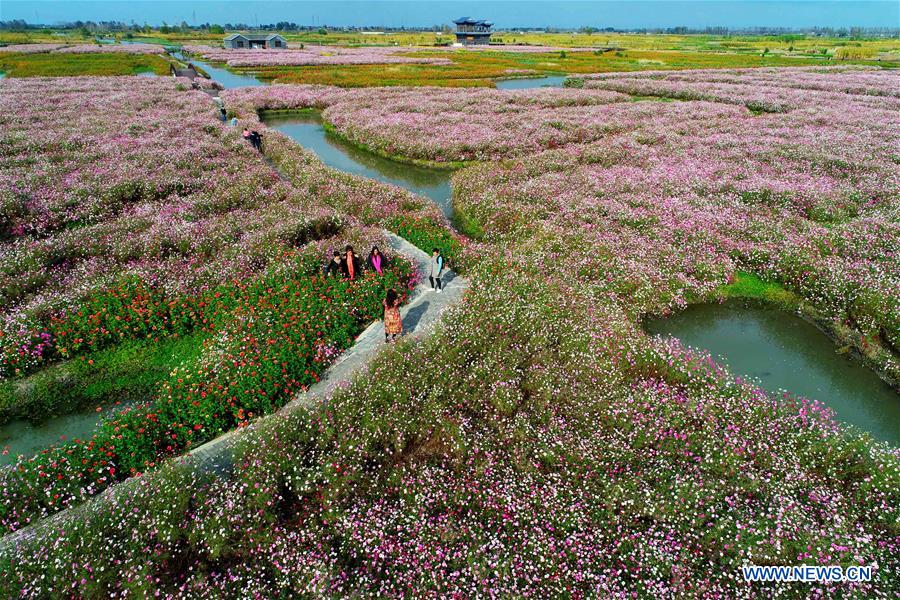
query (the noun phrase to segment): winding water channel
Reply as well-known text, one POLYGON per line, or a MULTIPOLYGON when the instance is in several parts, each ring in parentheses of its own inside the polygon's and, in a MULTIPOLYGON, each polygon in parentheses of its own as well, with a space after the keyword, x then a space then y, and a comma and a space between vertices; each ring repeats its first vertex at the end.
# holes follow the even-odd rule
POLYGON ((73 413, 58 416, 37 424, 34 424, 22 419, 13 420, 0 426, 0 466, 14 463, 18 454, 29 456, 37 453, 51 445, 63 443, 75 439, 90 439, 102 419, 123 408, 122 406, 106 408, 98 412, 95 408, 90 408, 73 413))
POLYGON ((396 185, 431 199, 442 211, 448 219, 452 219, 451 188, 451 171, 434 169, 401 163, 358 148, 325 130, 323 126, 321 117, 317 112, 306 113, 261 115, 267 126, 283 133, 305 148, 315 153, 324 164, 335 169, 396 185))
POLYGON ((900 395, 868 368, 848 354, 839 354, 832 340, 812 324, 794 315, 778 310, 749 305, 739 301, 730 301, 725 303, 695 305, 669 318, 648 320, 645 325, 649 333, 675 336, 687 345, 708 350, 717 361, 727 364, 734 374, 752 378, 764 389, 774 394, 785 390, 797 395, 820 401, 834 410, 836 418, 869 432, 877 439, 900 445, 900 395))
POLYGON ((269 85, 269 82, 259 79, 251 74, 241 74, 235 73, 221 66, 215 66, 205 61, 199 60, 192 56, 187 58, 181 51, 174 51, 170 53, 172 57, 186 64, 191 63, 203 69, 212 79, 220 84, 226 89, 230 89, 242 87, 256 87, 269 85))
POLYGON ((192 58, 186 61, 202 68, 211 78, 222 85, 225 89, 229 89, 241 87, 255 87, 268 85, 269 83, 252 75, 235 73, 226 69, 227 68, 213 66, 209 63, 192 58))
MULTIPOLYGON (((203 60, 199 60, 195 57, 185 57, 179 50, 171 53, 173 57, 183 62, 189 62, 202 68, 211 78, 219 83, 226 89, 253 86, 261 86, 270 85, 269 81, 258 78, 251 73, 236 73, 222 66, 215 66, 203 60)), ((495 83, 496 89, 515 90, 548 87, 562 87, 567 77, 563 75, 551 76, 497 80, 495 83)))

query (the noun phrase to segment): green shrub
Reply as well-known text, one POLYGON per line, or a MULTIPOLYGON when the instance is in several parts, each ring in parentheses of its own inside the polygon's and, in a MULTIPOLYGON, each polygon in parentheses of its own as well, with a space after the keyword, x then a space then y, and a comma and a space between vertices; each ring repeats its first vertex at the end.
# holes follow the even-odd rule
POLYGON ((148 400, 153 397, 158 383, 170 373, 173 367, 195 356, 200 352, 205 335, 199 334, 153 341, 129 340, 113 348, 98 351, 48 367, 24 379, 3 382, 0 386, 0 423, 16 418, 24 418, 36 422, 91 406, 102 406, 148 400))
POLYGON ((385 227, 427 253, 430 254, 435 247, 439 248, 447 263, 452 265, 454 261, 459 255, 461 247, 459 240, 450 233, 447 228, 429 217, 416 218, 412 217, 397 216, 386 219, 385 227))

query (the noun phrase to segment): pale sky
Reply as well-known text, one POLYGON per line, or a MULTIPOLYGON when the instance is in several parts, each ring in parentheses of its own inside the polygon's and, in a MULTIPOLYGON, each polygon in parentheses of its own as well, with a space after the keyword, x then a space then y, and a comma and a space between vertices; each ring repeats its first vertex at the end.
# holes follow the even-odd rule
POLYGON ((323 1, 215 0, 146 1, 142 0, 0 0, 0 20, 20 19, 49 24, 79 20, 115 20, 158 25, 162 23, 244 23, 251 24, 290 21, 305 25, 407 26, 412 27, 449 23, 460 15, 493 20, 496 29, 551 26, 567 28, 584 26, 626 28, 687 26, 692 27, 719 26, 739 27, 758 26, 801 27, 816 26, 845 27, 900 27, 900 1, 792 0, 723 1, 719 0, 628 0, 606 1, 568 0, 559 2, 494 0, 482 2, 435 0, 404 1, 390 0, 323 1))

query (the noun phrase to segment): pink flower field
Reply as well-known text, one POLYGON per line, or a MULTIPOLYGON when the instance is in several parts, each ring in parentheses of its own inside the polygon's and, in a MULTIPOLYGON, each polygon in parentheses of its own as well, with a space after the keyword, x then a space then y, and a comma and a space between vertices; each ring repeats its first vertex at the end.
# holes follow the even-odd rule
POLYGON ((380 64, 451 64, 450 59, 434 57, 415 57, 403 56, 404 49, 381 47, 353 48, 333 46, 309 46, 305 48, 271 49, 260 50, 252 49, 232 49, 214 48, 203 46, 189 45, 184 47, 185 51, 211 61, 226 64, 231 67, 296 66, 325 65, 380 64))
MULTIPOLYGON (((8 597, 180 597, 895 598, 900 582, 900 449, 842 422, 818 399, 766 391, 702 351, 645 333, 642 319, 725 298, 730 283, 752 279, 767 284, 766 305, 808 318, 897 389, 900 378, 899 93, 891 70, 800 68, 625 73, 578 76, 564 89, 341 88, 288 84, 221 91, 226 110, 239 119, 238 131, 218 121, 210 96, 179 79, 77 78, 0 81, 0 291, 4 304, 2 376, 13 383, 64 358, 61 347, 83 356, 132 336, 195 330, 207 333, 200 358, 174 368, 152 399, 107 420, 93 439, 55 446, 0 470, 0 523, 11 533, 0 541, 1 592, 8 597), (384 289, 372 274, 351 283, 319 277, 320 258, 337 245, 382 243, 385 228, 427 250, 436 245, 471 285, 429 333, 382 349, 359 375, 288 413, 257 420, 318 379, 326 363, 377 315, 384 289), (456 168, 452 180, 455 231, 430 201, 401 188, 328 169, 310 152, 262 123, 260 112, 317 109, 331 132, 380 155, 456 168), (747 583, 740 572, 744 565, 872 565, 871 582, 747 583), (226 469, 212 473, 176 456, 232 426, 243 428, 226 469), (263 132, 261 155, 239 138, 243 125, 263 132)), ((407 290, 416 280, 400 259, 390 283, 407 290)), ((206 57, 223 62, 230 50, 206 57)))
POLYGON ((659 72, 647 71, 638 74, 624 73, 591 75, 584 77, 584 87, 591 89, 608 89, 636 95, 659 96, 691 100, 707 100, 745 105, 752 109, 765 112, 783 112, 797 108, 810 106, 811 101, 827 104, 841 104, 849 100, 855 103, 895 112, 900 109, 895 75, 890 71, 877 71, 861 69, 842 70, 832 69, 799 68, 790 70, 787 77, 784 69, 777 70, 745 69, 694 73, 690 72, 659 72))
POLYGON ((133 44, 48 44, 18 44, 1 47, 0 52, 20 53, 27 54, 44 53, 77 54, 115 53, 120 54, 165 54, 165 49, 162 45, 137 43, 133 44))
POLYGON ((0 85, 0 119, 3 123, 4 170, 0 182, 2 203, 0 296, 3 300, 2 344, 4 360, 0 370, 5 377, 42 361, 41 345, 30 349, 28 341, 45 327, 48 315, 75 309, 82 300, 130 273, 181 292, 195 291, 231 277, 246 275, 263 267, 272 255, 272 224, 287 223, 286 215, 309 222, 329 217, 330 212, 300 198, 236 136, 218 121, 208 96, 172 79, 106 78, 31 79, 4 80, 0 85), (20 355, 18 344, 26 344, 27 356, 20 355))
MULTIPOLYGON (((276 85, 269 88, 244 88, 224 93, 229 105, 241 115, 259 111, 310 108, 322 108, 324 117, 342 136, 384 154, 440 163, 483 160, 532 152, 601 137, 608 128, 633 127, 639 119, 658 117, 656 112, 637 105, 609 106, 627 100, 628 96, 615 92, 560 89, 543 89, 512 91, 483 89, 462 91, 453 89, 377 88, 354 92, 329 87, 276 85)), ((667 116, 661 118, 692 118, 685 114, 667 116)))

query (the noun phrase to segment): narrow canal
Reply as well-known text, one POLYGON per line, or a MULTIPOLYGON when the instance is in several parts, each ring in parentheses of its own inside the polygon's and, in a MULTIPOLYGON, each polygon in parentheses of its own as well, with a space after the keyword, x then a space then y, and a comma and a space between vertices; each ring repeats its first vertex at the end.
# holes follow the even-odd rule
POLYGON ((645 325, 650 334, 675 336, 687 345, 708 350, 717 361, 727 364, 734 374, 751 378, 772 394, 782 391, 821 401, 835 411, 836 418, 869 432, 877 439, 900 445, 900 395, 868 368, 848 354, 838 354, 832 340, 813 325, 794 315, 782 311, 748 305, 738 300, 721 304, 705 304, 692 306, 671 318, 649 320, 645 325))
POLYGON ((526 89, 546 87, 562 87, 567 77, 564 75, 562 76, 551 76, 532 78, 523 78, 509 79, 496 81, 495 85, 499 89, 511 90, 526 89))
POLYGON ((335 169, 399 186, 432 200, 442 211, 448 219, 452 219, 451 186, 451 171, 434 169, 401 163, 358 148, 325 130, 318 112, 262 115, 264 124, 286 135, 303 147, 315 153, 324 164, 335 169))
POLYGON ((186 61, 202 68, 211 78, 221 84, 225 89, 229 89, 241 87, 262 86, 268 85, 268 82, 262 80, 252 75, 234 73, 222 67, 217 67, 213 66, 209 63, 191 58, 186 61))
POLYGON ((93 407, 75 413, 71 413, 52 418, 38 424, 34 424, 22 419, 13 420, 0 426, 0 466, 14 463, 18 455, 32 456, 52 445, 58 445, 76 439, 87 439, 91 438, 100 422, 116 411, 121 410, 124 406, 106 407, 99 412, 93 407))
POLYGON ((186 64, 191 63, 201 68, 214 80, 220 84, 226 89, 230 89, 242 87, 256 87, 268 85, 269 83, 250 74, 240 74, 232 72, 223 67, 217 67, 205 61, 199 60, 192 56, 187 58, 181 51, 173 51, 170 56, 186 64))

